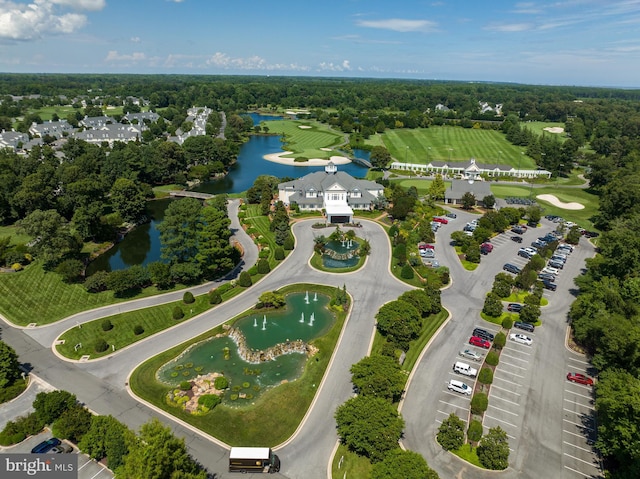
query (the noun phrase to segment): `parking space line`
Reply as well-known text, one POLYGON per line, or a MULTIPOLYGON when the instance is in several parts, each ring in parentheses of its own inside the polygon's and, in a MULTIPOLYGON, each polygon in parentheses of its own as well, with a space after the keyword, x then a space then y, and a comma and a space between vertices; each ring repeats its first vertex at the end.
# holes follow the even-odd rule
POLYGON ((528 353, 521 351, 521 350, 510 347, 508 345, 503 348, 504 349, 511 351, 514 351, 520 354, 527 355, 525 356, 530 356, 531 354, 532 353, 528 353))
POLYGON ((528 359, 524 359, 514 356, 508 354, 503 351, 501 354, 501 358, 503 356, 512 359, 523 362, 528 363, 529 361, 528 359))
POLYGON ((465 396, 445 390, 446 391, 442 391, 445 392, 449 395, 463 399, 467 401, 470 401, 470 397, 465 395, 465 396))
POLYGON ((587 365, 590 365, 590 363, 586 361, 581 360, 571 357, 569 357, 568 360, 571 361, 572 361, 587 365))
MULTIPOLYGON (((517 428, 518 426, 503 420, 487 415, 486 412, 484 417, 487 418, 492 419, 497 421, 517 428)), ((483 426, 484 424, 484 419, 483 421, 483 426)))
POLYGON ((449 406, 450 406, 461 409, 466 409, 466 407, 464 406, 460 406, 453 404, 447 402, 442 400, 439 400, 439 402, 440 402, 449 406))
POLYGON ((494 384, 492 384, 492 389, 498 389, 502 391, 509 392, 507 393, 513 394, 517 396, 521 396, 521 394, 514 392, 508 389, 497 386, 494 384))
POLYGON ((591 400, 593 400, 593 397, 591 396, 586 396, 570 390, 566 389, 565 388, 565 392, 577 395, 578 396, 591 400))
POLYGON ((584 425, 582 424, 576 423, 563 418, 563 421, 574 425, 579 427, 593 432, 595 429, 584 425))
POLYGON ((587 439, 584 434, 580 434, 576 433, 563 429, 562 432, 578 437, 583 439, 587 439))
POLYGON ((90 479, 93 479, 99 475, 105 470, 101 468, 100 467, 100 471, 91 477, 90 479))
POLYGON ((519 417, 519 415, 515 413, 509 411, 495 406, 491 404, 490 404, 487 406, 491 408, 505 413, 510 414, 514 416, 519 417))
POLYGON ((562 454, 573 459, 589 465, 597 469, 600 467, 592 462, 589 462, 579 458, 566 453, 562 454))
POLYGON ((518 406, 519 404, 513 401, 508 400, 503 398, 499 396, 490 395, 491 398, 493 399, 497 399, 513 404, 518 406))
POLYGON ((499 372, 503 372, 517 377, 525 379, 524 378, 524 376, 514 373, 508 371, 498 370, 499 372))
POLYGON ((506 379, 502 378, 499 377, 494 375, 494 380, 497 379, 508 383, 511 384, 518 386, 520 386, 520 384, 506 379))
POLYGON ((572 401, 566 398, 564 398, 564 401, 566 401, 572 404, 574 404, 581 407, 586 408, 593 411, 595 410, 595 408, 591 406, 582 404, 578 402, 572 401))
POLYGON ((589 453, 593 454, 593 450, 587 449, 573 444, 566 441, 563 441, 563 443, 575 448, 579 449, 588 453, 589 453))
POLYGON ((527 368, 513 364, 502 361, 500 364, 504 366, 508 366, 520 369, 525 371, 529 368, 527 368))
POLYGON ((584 477, 588 477, 589 475, 585 473, 574 469, 565 465, 564 468, 569 470, 584 477))
MULTIPOLYGON (((437 410, 437 412, 442 414, 448 416, 452 413, 451 412, 447 412, 439 410, 437 410)), ((462 421, 466 423, 467 421, 466 419, 462 418, 460 418, 462 421)))
POLYGON ((511 439, 515 440, 517 439, 516 437, 505 433, 508 438, 511 439))
POLYGON ((91 460, 87 460, 83 465, 78 468, 78 470, 82 469, 83 468, 87 465, 91 463, 92 462, 91 460))

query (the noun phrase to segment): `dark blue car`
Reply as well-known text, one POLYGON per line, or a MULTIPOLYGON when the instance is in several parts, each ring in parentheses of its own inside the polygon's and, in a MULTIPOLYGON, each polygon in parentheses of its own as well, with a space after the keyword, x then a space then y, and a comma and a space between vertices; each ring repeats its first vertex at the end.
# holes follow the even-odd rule
POLYGON ((40 443, 31 450, 31 453, 45 453, 49 452, 52 448, 61 444, 60 440, 56 438, 51 438, 51 439, 44 441, 40 443))

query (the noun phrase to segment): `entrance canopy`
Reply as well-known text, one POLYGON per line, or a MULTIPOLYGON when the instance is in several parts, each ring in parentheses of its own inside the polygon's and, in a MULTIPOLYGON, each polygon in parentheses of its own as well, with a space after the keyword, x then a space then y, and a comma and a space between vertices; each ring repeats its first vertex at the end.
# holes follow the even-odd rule
POLYGON ((353 212, 352 208, 347 204, 327 204, 326 209, 327 219, 329 223, 352 223, 353 212))

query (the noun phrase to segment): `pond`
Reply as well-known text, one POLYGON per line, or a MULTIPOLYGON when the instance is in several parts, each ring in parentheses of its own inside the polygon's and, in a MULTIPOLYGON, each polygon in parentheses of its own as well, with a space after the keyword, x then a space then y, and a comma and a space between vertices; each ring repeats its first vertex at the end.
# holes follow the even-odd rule
POLYGON ((242 333, 245 342, 238 347, 240 341, 228 336, 216 337, 194 345, 179 357, 160 368, 157 375, 159 380, 172 386, 177 386, 181 381, 192 380, 198 375, 213 373, 222 373, 229 381, 229 386, 232 393, 243 393, 232 399, 231 393, 226 393, 223 398, 223 403, 237 405, 248 404, 266 390, 283 382, 295 380, 302 373, 307 357, 303 352, 280 353, 287 348, 287 344, 296 340, 307 342, 323 335, 329 330, 334 320, 334 316, 327 308, 329 297, 310 291, 303 293, 294 293, 286 296, 286 309, 247 316, 237 321, 233 327, 242 333), (255 354, 279 348, 280 355, 271 360, 252 362, 242 359, 239 348, 255 354))
MULTIPOLYGON (((252 135, 248 141, 242 145, 236 162, 224 178, 201 184, 193 190, 214 194, 243 192, 250 188, 258 176, 267 174, 281 178, 286 177, 296 178, 324 168, 322 167, 284 165, 268 161, 262 157, 267 154, 282 152, 280 136, 260 136, 252 135)), ((161 200, 148 203, 149 215, 152 221, 137 228, 107 252, 89 264, 87 271, 88 276, 99 270, 110 271, 124 269, 136 264, 145 265, 161 259, 159 232, 155 226, 163 219, 164 211, 171 200, 161 200)), ((344 171, 355 177, 365 177, 369 169, 354 163, 345 165, 339 165, 339 170, 344 171)), ((280 117, 272 117, 253 113, 252 118, 258 122, 268 119, 280 119, 280 117)), ((369 151, 354 150, 354 156, 368 160, 369 151)))
POLYGON ((357 255, 351 253, 356 250, 360 247, 358 242, 351 240, 339 241, 337 240, 328 242, 325 246, 325 250, 322 257, 323 261, 323 266, 329 268, 343 268, 356 266, 361 258, 357 255))

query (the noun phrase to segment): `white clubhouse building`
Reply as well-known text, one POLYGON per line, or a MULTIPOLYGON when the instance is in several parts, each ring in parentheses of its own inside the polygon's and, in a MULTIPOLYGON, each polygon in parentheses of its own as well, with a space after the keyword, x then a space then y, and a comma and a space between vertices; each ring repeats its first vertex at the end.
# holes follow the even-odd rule
POLYGON ((297 204, 301 211, 325 211, 327 223, 353 223, 353 210, 369 210, 373 209, 375 199, 383 195, 383 186, 372 181, 356 179, 344 172, 338 171, 336 165, 329 161, 323 171, 314 172, 292 181, 278 184, 279 199, 287 206, 297 204))

